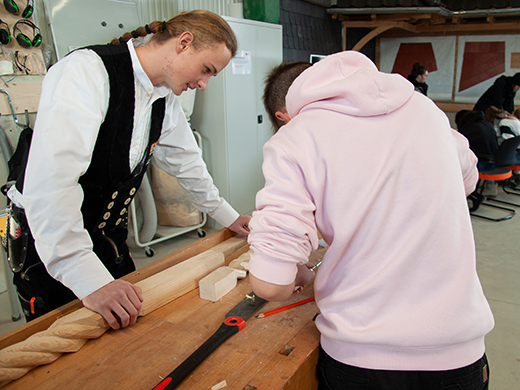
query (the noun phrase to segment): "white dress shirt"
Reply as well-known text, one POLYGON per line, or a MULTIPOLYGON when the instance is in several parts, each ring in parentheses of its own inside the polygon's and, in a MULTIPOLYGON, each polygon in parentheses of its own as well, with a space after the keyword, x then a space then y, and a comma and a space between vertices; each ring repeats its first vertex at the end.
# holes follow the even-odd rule
MULTIPOLYGON (((79 50, 67 56, 51 67, 43 82, 42 91, 25 177, 23 196, 12 187, 9 196, 17 205, 25 208, 28 221, 36 243, 36 248, 49 273, 56 279, 68 287, 81 299, 111 282, 113 278, 92 250, 92 243, 88 233, 83 227, 83 218, 80 210, 83 200, 83 191, 77 180, 85 173, 89 166, 100 126, 104 120, 109 104, 109 85, 107 72, 100 57, 92 50, 79 50)), ((230 225, 240 216, 219 194, 207 169, 179 102, 170 88, 164 85, 154 86, 142 68, 134 48, 141 43, 132 39, 128 44, 132 60, 135 79, 135 113, 129 164, 131 170, 137 165, 148 145, 150 121, 152 105, 158 98, 166 97, 166 106, 162 132, 154 153, 155 163, 170 175, 175 176, 194 204, 224 226, 230 225)))

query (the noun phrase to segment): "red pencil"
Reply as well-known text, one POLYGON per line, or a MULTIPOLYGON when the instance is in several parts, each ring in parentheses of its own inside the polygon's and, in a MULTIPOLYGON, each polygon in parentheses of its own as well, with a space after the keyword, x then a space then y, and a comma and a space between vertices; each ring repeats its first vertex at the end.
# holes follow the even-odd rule
POLYGON ((257 315, 256 318, 262 318, 291 308, 310 302, 316 300, 314 299, 316 298, 313 297, 305 299, 304 300, 293 303, 286 306, 285 306, 257 315))

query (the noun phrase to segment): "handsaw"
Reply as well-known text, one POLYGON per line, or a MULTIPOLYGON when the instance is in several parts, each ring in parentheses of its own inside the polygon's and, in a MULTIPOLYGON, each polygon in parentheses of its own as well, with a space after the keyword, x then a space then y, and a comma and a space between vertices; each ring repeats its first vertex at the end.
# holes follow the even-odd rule
POLYGON ((215 333, 194 352, 156 386, 151 390, 170 390, 175 388, 201 363, 224 342, 245 327, 245 323, 257 310, 268 302, 251 292, 242 301, 226 314, 226 318, 215 333))

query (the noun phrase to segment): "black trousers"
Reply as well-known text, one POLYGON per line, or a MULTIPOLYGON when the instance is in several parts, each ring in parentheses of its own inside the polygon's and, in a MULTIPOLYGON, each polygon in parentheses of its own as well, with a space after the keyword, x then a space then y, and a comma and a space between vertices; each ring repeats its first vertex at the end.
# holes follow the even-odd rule
MULTIPOLYGON (((22 308, 27 321, 30 321, 78 298, 74 293, 60 282, 51 277, 41 261, 35 248, 33 236, 29 234, 27 255, 25 263, 20 272, 15 273, 13 279, 22 308)), ((127 229, 121 228, 103 235, 100 231, 90 234, 94 247, 94 251, 114 278, 120 278, 136 269, 126 244, 127 229)))
POLYGON ((398 371, 366 369, 347 365, 339 362, 330 357, 320 346, 320 354, 318 366, 318 372, 319 390, 488 390, 489 370, 486 355, 471 365, 457 369, 442 371, 398 371))

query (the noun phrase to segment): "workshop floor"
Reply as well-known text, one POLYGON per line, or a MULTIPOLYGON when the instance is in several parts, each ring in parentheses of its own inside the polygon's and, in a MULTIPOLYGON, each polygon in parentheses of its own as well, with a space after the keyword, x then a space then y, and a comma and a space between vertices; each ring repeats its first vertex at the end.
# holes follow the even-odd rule
MULTIPOLYGON (((474 229, 477 252, 477 269, 486 295, 493 311, 496 323, 494 330, 488 335, 486 341, 488 358, 490 365, 490 390, 520 389, 520 250, 520 214, 510 220, 499 222, 492 222, 473 217, 472 221, 474 229)), ((146 257, 143 250, 133 251, 133 256, 137 266, 139 268, 165 255, 181 248, 199 239, 196 231, 152 246, 156 254, 151 258, 146 257)), ((13 322, 11 316, 9 298, 5 288, 4 277, 0 274, 0 334, 3 334, 23 324, 24 320, 13 322)), ((499 190, 499 199, 509 199, 520 204, 520 197, 508 195, 499 190)), ((482 206, 477 212, 496 215, 499 211, 482 206)), ((209 228, 208 235, 213 231, 209 228)))

